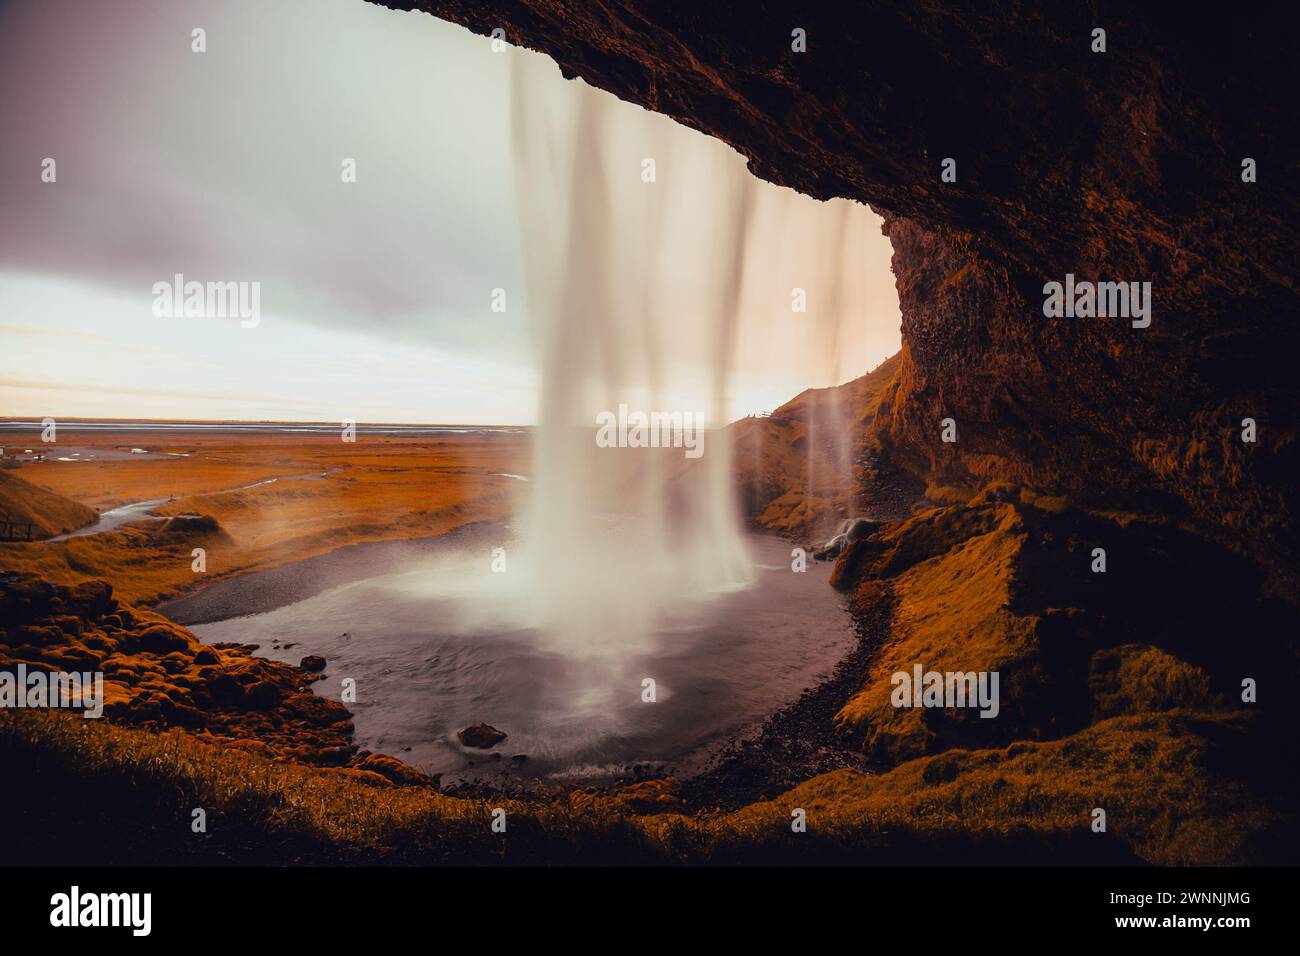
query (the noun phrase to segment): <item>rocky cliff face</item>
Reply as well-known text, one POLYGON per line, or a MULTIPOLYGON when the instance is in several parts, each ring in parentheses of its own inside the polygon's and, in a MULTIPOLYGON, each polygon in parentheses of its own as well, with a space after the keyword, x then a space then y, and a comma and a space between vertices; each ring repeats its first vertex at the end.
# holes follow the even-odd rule
POLYGON ((1162 514, 1256 551, 1294 582, 1297 445, 1296 324, 1297 162, 1300 125, 1289 88, 1290 33, 1253 11, 1199 17, 1175 8, 1094 9, 966 0, 938 3, 880 2, 795 14, 763 3, 738 16, 724 5, 605 2, 381 0, 388 7, 423 10, 486 35, 501 27, 510 42, 544 51, 570 75, 725 140, 748 157, 753 173, 820 198, 846 197, 870 203, 886 217, 903 314, 904 355, 873 432, 895 459, 931 481, 967 487, 995 477, 1025 483, 1083 504, 1162 514), (1045 318, 1043 286, 1069 274, 1083 281, 1151 282, 1151 324, 1139 330, 1124 318, 1045 318), (950 416, 958 426, 956 445, 940 443, 940 421, 950 416), (1240 440, 1244 418, 1257 422, 1258 442, 1240 440), (956 160, 956 182, 940 181, 943 159, 956 160), (792 52, 791 33, 806 30, 807 52, 792 52), (1093 52, 1095 27, 1105 29, 1106 52, 1093 52), (1258 181, 1243 182, 1245 159, 1254 160, 1258 181))

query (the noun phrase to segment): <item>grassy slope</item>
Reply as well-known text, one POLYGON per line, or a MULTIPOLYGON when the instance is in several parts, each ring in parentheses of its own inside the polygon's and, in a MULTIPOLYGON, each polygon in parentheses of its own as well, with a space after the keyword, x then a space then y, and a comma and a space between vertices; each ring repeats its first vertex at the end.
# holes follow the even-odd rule
POLYGON ((1294 826, 1291 807, 1264 797, 1242 779, 1255 759, 1269 759, 1252 735, 1252 720, 1248 714, 1199 715, 1173 710, 1169 713, 1113 718, 1057 741, 1015 743, 1004 749, 954 750, 908 762, 877 777, 846 770, 817 777, 776 800, 747 807, 727 822, 740 831, 738 842, 761 838, 788 823, 791 807, 802 807, 827 842, 866 848, 891 841, 913 843, 922 863, 927 853, 988 837, 1003 844, 994 861, 1011 848, 1042 848, 1041 860, 1055 862, 1143 861, 1159 865, 1294 863, 1294 826), (1106 810, 1106 834, 1092 832, 1093 808, 1106 810), (1068 848, 1069 857, 1051 858, 1052 847, 1068 848))
POLYGON ((356 862, 389 856, 427 862, 556 862, 594 854, 607 860, 647 858, 644 839, 636 827, 614 814, 567 801, 530 802, 465 800, 444 796, 428 788, 396 787, 350 770, 315 768, 215 746, 182 732, 156 734, 58 713, 0 711, 0 761, 20 779, 41 779, 40 794, 32 788, 6 788, 0 795, 0 817, 24 837, 7 845, 16 862, 48 862, 62 854, 77 862, 209 862, 234 856, 241 862, 284 863, 292 860, 356 862), (189 825, 194 807, 207 811, 208 834, 193 835, 189 825), (490 831, 491 811, 499 806, 508 812, 505 837, 490 831), (79 831, 92 838, 77 846, 79 831))
POLYGON ((822 533, 839 518, 858 513, 858 496, 863 448, 861 443, 881 392, 897 372, 900 357, 896 354, 866 375, 834 388, 808 389, 773 412, 769 418, 745 418, 729 426, 734 442, 734 458, 741 497, 759 525, 770 530, 801 535, 822 533))
POLYGON ((862 862, 918 864, 945 862, 1147 862, 1161 864, 1230 864, 1284 862, 1293 848, 1277 837, 1289 827, 1287 814, 1232 777, 1239 763, 1253 758, 1248 715, 1205 717, 1180 712, 1111 719, 1061 741, 1016 744, 1000 750, 957 750, 908 762, 878 777, 844 770, 816 777, 784 795, 726 814, 696 818, 673 814, 629 816, 605 795, 581 791, 530 801, 453 799, 426 788, 371 785, 340 770, 307 767, 214 747, 183 733, 153 734, 64 715, 8 712, 0 714, 0 758, 18 774, 40 773, 41 794, 5 787, 3 813, 17 834, 32 834, 32 845, 8 840, 11 852, 49 862, 51 853, 66 852, 79 862, 212 860, 230 856, 244 862, 306 862, 613 863, 862 862), (194 836, 187 827, 194 806, 207 810, 209 834, 194 836), (489 821, 497 806, 507 811, 507 834, 492 833, 489 821), (808 833, 791 833, 792 808, 807 811, 808 833), (1107 810, 1107 833, 1092 832, 1092 808, 1107 810), (78 826, 97 831, 89 845, 74 847, 78 826), (84 794, 97 795, 88 810, 84 794))
POLYGON ((93 522, 97 516, 95 510, 62 495, 30 483, 9 471, 0 471, 0 516, 22 523, 31 522, 35 538, 45 538, 72 531, 93 522))

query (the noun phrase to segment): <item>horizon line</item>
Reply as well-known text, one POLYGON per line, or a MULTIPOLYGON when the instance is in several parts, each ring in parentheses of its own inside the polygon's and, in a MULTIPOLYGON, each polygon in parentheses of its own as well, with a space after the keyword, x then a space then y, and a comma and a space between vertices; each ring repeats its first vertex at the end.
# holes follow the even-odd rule
MULTIPOLYGON (((59 427, 69 427, 78 424, 119 424, 236 425, 313 425, 342 427, 343 422, 333 419, 323 420, 299 419, 261 419, 137 418, 125 416, 100 417, 83 415, 64 418, 49 416, 59 427)), ((358 420, 353 423, 359 426, 394 427, 521 428, 536 428, 531 424, 472 424, 460 422, 391 422, 358 420)), ((20 426, 38 428, 42 426, 42 419, 23 420, 15 418, 0 418, 0 428, 20 426)))

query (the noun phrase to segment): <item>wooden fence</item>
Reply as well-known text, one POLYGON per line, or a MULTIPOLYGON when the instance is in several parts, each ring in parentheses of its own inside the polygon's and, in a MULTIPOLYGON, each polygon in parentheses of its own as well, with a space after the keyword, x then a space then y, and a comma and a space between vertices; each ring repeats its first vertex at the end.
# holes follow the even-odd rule
POLYGON ((30 520, 21 521, 6 515, 0 515, 0 540, 7 541, 33 541, 34 526, 30 520))

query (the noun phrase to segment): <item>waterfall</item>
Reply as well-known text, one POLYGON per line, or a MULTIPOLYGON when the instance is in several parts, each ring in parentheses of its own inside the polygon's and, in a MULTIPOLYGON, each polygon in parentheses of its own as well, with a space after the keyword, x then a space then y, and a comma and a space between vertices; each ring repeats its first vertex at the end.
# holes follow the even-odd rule
POLYGON ((854 307, 843 275, 854 228, 865 234, 865 207, 840 202, 836 216, 812 214, 826 206, 754 179, 741 156, 717 142, 576 81, 563 82, 551 60, 522 50, 511 50, 512 142, 528 322, 542 375, 531 487, 522 545, 537 618, 560 646, 588 654, 612 653, 650 639, 666 616, 693 602, 748 585, 753 577, 734 480, 731 443, 722 428, 731 420, 738 356, 751 335, 806 336, 774 359, 800 370, 803 384, 831 385, 865 371, 865 361, 840 355, 842 322, 854 307), (647 413, 701 414, 710 423, 698 461, 679 448, 612 448, 597 446, 597 418, 622 406, 647 413), (824 306, 815 321, 791 328, 790 287, 781 287, 782 264, 805 261, 806 293, 824 306))

